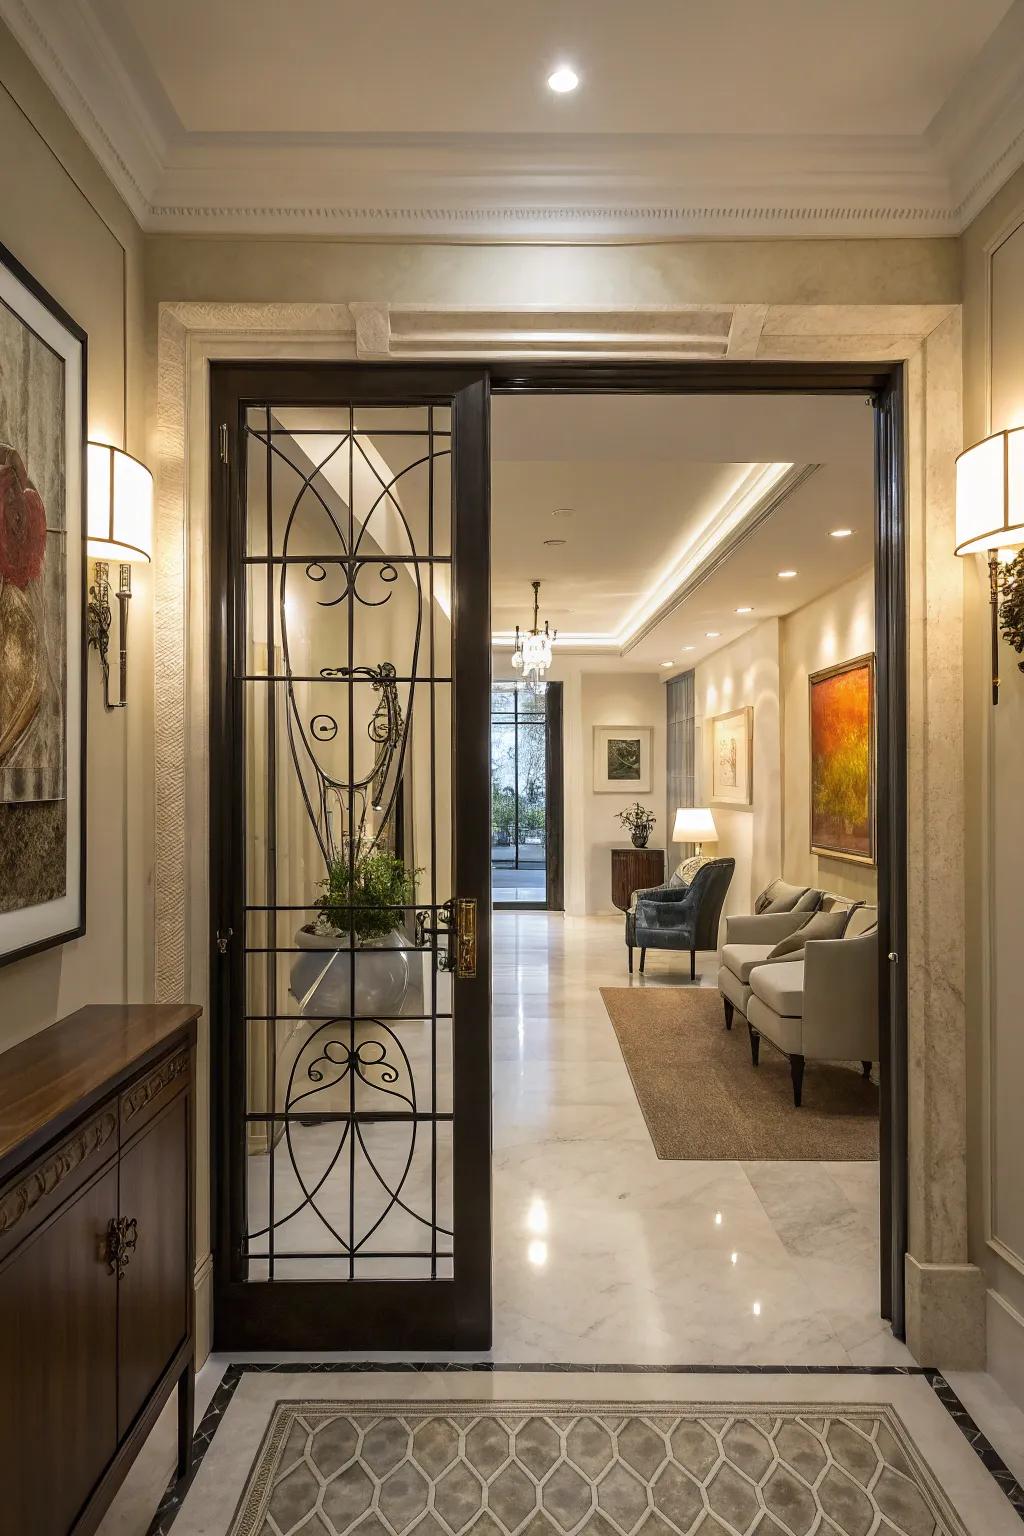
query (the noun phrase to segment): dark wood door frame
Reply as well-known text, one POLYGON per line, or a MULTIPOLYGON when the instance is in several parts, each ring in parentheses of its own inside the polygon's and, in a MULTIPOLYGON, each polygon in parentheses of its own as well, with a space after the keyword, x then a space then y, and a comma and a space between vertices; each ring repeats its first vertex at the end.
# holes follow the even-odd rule
POLYGON ((546 840, 546 909, 554 911, 564 911, 564 779, 563 756, 563 684, 557 681, 549 684, 546 696, 546 801, 547 817, 546 840))
POLYGON ((901 363, 844 362, 532 363, 494 363, 489 369, 492 393, 614 394, 845 394, 869 397, 875 412, 876 513, 875 518, 875 604, 879 978, 881 1115, 880 1120, 880 1275, 881 1315, 890 1321, 896 1338, 905 1332, 904 1260, 907 1244, 907 1006, 905 974, 906 926, 906 685, 905 366, 901 363))

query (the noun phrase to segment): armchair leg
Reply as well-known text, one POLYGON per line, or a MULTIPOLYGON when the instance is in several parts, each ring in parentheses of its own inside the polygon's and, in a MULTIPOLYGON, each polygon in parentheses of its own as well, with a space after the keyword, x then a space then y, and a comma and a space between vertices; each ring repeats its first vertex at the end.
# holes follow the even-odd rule
POLYGON ((750 1040, 752 1063, 755 1068, 759 1065, 759 1058, 760 1036, 748 1022, 748 1028, 750 1040))
POLYGON ((694 949, 690 949, 690 978, 691 982, 696 980, 696 953, 694 949))
POLYGON ((795 1107, 801 1107, 802 1099, 802 1088, 805 1063, 805 1057, 801 1054, 791 1054, 790 1058, 791 1072, 795 1107))
POLYGON ((646 947, 641 947, 640 954, 640 961, 639 968, 640 974, 644 974, 645 965, 646 951, 646 947))
POLYGON ((863 1077, 866 1079, 870 1078, 872 1063, 870 1060, 862 1060, 861 1064, 862 1066, 863 1077))
POLYGON ((726 1030, 731 1030, 733 1021, 734 1011, 734 1006, 729 999, 723 996, 722 1000, 723 1002, 725 1025, 726 1030))
POLYGON ((629 974, 633 974, 634 967, 633 950, 633 945, 628 945, 628 968, 629 974))

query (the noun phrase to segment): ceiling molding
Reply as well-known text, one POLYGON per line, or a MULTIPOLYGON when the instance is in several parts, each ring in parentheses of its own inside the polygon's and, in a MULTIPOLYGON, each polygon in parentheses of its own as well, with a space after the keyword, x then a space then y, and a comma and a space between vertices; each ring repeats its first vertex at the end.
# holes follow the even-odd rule
POLYGON ((1024 4, 1017 0, 926 133, 914 136, 571 135, 396 135, 192 134, 184 130, 148 65, 110 25, 103 6, 88 0, 44 8, 25 0, 0 0, 2 16, 146 231, 176 233, 328 233, 355 238, 408 238, 614 241, 706 236, 937 236, 957 234, 1024 159, 1024 4))

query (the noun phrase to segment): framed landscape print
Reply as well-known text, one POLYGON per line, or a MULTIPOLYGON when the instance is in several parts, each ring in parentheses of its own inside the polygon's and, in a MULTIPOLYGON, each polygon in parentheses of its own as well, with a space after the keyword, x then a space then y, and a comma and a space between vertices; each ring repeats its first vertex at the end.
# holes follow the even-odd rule
POLYGON ((653 727, 594 726, 594 792, 650 793, 653 787, 652 770, 652 749, 653 727))
POLYGON ((752 805, 752 746, 753 712, 752 707, 744 707, 730 713, 715 717, 709 722, 711 729, 711 799, 713 803, 747 806, 752 805))
POLYGON ((80 935, 85 927, 84 786, 85 394, 86 335, 0 245, 0 964, 80 935))
POLYGON ((811 852, 867 864, 875 863, 875 694, 874 655, 867 655, 812 674, 809 680, 810 708, 810 839, 811 852))

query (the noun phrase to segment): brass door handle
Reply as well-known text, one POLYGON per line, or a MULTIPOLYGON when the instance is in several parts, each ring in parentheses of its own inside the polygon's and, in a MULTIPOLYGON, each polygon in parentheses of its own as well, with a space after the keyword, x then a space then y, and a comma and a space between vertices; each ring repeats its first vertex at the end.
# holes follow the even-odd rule
POLYGON ((439 927, 429 927, 429 910, 419 911, 416 916, 416 945, 423 948, 429 939, 448 934, 447 948, 437 950, 437 965, 440 970, 455 974, 459 978, 468 979, 476 976, 477 958, 477 903, 475 899, 460 898, 449 900, 437 909, 439 927))
POLYGON ((131 1256, 136 1249, 138 1237, 138 1219, 133 1218, 120 1217, 109 1221, 107 1233, 107 1262, 110 1273, 115 1274, 119 1280, 123 1279, 131 1256))

